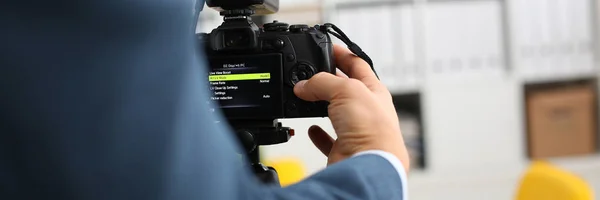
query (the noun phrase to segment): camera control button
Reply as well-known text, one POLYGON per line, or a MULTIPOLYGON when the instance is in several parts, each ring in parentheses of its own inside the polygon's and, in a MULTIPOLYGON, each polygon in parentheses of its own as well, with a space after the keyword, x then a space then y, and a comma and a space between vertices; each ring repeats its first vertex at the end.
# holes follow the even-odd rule
POLYGON ((295 55, 293 54, 288 54, 286 57, 287 61, 290 62, 295 60, 295 55))
POLYGON ((309 26, 304 24, 296 24, 289 27, 290 32, 298 33, 302 32, 307 31, 309 30, 309 26))
POLYGON ((299 76, 298 78, 297 72, 292 72, 291 80, 292 84, 293 85, 294 85, 300 81, 299 76))
POLYGON ((294 85, 298 82, 302 80, 306 80, 311 78, 315 73, 314 68, 309 65, 305 64, 301 64, 292 69, 291 75, 291 79, 292 85, 294 85))
POLYGON ((300 71, 298 74, 298 78, 301 80, 309 79, 308 78, 308 74, 304 71, 300 71))
POLYGON ((273 41, 273 47, 274 47, 279 50, 283 48, 285 45, 284 41, 280 39, 277 39, 273 41))
POLYGON ((270 32, 280 32, 278 31, 284 32, 288 30, 289 26, 289 24, 281 22, 275 21, 271 22, 273 23, 268 23, 263 25, 264 30, 270 32))
POLYGON ((299 66, 299 71, 304 73, 306 74, 306 78, 304 79, 308 79, 312 77, 315 73, 315 71, 313 67, 309 65, 303 64, 299 66))
POLYGON ((307 66, 303 64, 302 64, 298 66, 298 71, 307 71, 307 66))
POLYGON ((262 49, 265 50, 269 51, 272 50, 281 50, 285 45, 285 43, 280 39, 276 39, 274 40, 263 40, 262 43, 262 49))

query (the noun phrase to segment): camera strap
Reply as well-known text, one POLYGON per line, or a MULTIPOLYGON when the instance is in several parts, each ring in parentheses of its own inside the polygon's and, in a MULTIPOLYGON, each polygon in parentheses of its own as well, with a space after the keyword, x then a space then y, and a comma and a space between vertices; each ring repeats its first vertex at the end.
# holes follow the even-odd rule
POLYGON ((351 41, 347 35, 339 28, 335 25, 330 23, 325 23, 325 24, 317 28, 332 35, 339 39, 347 45, 350 51, 368 63, 370 66, 375 75, 379 78, 373 64, 373 62, 369 56, 355 43, 351 41))

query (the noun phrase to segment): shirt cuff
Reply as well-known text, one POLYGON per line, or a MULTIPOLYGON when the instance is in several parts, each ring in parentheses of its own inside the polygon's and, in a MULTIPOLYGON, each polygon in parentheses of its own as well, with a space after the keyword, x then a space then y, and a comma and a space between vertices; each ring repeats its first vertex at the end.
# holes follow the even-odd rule
POLYGON ((400 181, 401 179, 402 189, 402 195, 404 200, 408 200, 407 181, 407 174, 402 163, 401 162, 397 157, 390 153, 384 151, 378 150, 367 150, 369 151, 364 151, 356 154, 351 157, 355 157, 368 154, 377 155, 382 157, 388 161, 395 168, 399 175, 400 181))

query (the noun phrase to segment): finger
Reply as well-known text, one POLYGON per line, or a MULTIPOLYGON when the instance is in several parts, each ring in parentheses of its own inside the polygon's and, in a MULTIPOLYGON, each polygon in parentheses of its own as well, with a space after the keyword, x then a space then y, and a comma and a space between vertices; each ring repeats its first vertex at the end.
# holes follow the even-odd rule
POLYGON ((336 76, 343 78, 349 78, 345 73, 338 69, 336 71, 336 76))
POLYGON ((309 136, 314 145, 327 157, 330 153, 333 146, 333 144, 335 140, 326 132, 321 128, 318 126, 313 126, 309 128, 308 133, 309 136))
POLYGON ((300 98, 306 101, 331 101, 341 90, 350 79, 345 79, 329 73, 322 72, 315 75, 308 80, 304 80, 297 83, 294 88, 294 93, 300 98))
POLYGON ((351 78, 355 78, 364 82, 366 81, 369 82, 378 80, 375 74, 371 68, 369 64, 359 57, 357 56, 348 49, 340 45, 335 44, 333 50, 334 50, 334 54, 336 65, 340 70, 351 78))

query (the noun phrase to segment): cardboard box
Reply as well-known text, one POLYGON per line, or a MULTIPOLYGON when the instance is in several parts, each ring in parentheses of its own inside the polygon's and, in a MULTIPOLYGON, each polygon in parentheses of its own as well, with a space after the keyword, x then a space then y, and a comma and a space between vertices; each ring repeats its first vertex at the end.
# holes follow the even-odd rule
POLYGON ((580 84, 571 86, 561 86, 543 89, 536 89, 527 92, 527 110, 528 130, 529 156, 534 159, 542 158, 572 156, 591 154, 596 152, 596 139, 597 131, 595 87, 590 84, 580 84))

